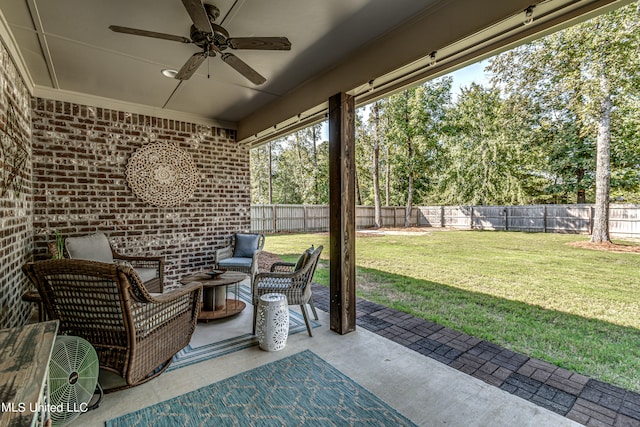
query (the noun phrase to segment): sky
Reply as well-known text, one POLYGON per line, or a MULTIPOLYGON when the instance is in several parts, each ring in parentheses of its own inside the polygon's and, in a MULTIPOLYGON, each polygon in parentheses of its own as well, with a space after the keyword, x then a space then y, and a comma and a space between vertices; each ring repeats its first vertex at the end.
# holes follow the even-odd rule
MULTIPOLYGON (((471 83, 476 83, 482 85, 489 85, 490 75, 484 72, 484 68, 488 65, 488 61, 486 60, 481 61, 455 71, 449 74, 453 78, 452 87, 452 91, 453 99, 455 100, 459 94, 461 89, 470 86, 471 83)), ((322 126, 322 136, 323 140, 328 140, 328 126, 326 120, 322 126)), ((365 111, 365 117, 367 114, 365 111)))
POLYGON ((477 83, 481 85, 489 85, 490 75, 484 72, 484 68, 488 65, 488 61, 484 60, 453 72, 449 74, 453 79, 452 92, 455 96, 460 93, 460 87, 467 87, 472 83, 477 83))

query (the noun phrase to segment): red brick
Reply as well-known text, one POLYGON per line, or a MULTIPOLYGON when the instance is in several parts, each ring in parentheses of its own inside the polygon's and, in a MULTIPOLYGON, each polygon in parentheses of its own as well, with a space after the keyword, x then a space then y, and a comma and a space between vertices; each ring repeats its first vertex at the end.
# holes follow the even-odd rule
POLYGON ((167 278, 170 284, 186 272, 211 262, 213 250, 223 245, 231 233, 250 229, 250 180, 248 147, 240 146, 226 135, 235 135, 235 131, 215 129, 200 125, 69 103, 54 103, 56 115, 50 115, 52 102, 44 99, 34 99, 32 117, 39 127, 48 131, 33 134, 34 180, 34 207, 39 214, 34 219, 37 250, 44 250, 57 228, 64 228, 65 236, 105 231, 117 247, 127 254, 164 255, 167 261, 167 278), (135 196, 129 188, 125 177, 126 163, 132 154, 143 145, 163 140, 172 141, 191 154, 203 179, 194 196, 180 207, 162 208, 147 205, 135 196))

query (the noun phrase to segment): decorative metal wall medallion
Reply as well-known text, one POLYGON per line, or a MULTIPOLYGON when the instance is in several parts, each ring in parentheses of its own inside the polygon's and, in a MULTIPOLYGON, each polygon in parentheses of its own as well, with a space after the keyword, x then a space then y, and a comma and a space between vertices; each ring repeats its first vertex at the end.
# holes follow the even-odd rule
POLYGON ((134 194, 145 202, 155 206, 166 207, 178 206, 192 197, 199 181, 197 168, 190 154, 171 143, 155 143, 143 146, 132 155, 128 162, 126 170, 127 181, 134 194))

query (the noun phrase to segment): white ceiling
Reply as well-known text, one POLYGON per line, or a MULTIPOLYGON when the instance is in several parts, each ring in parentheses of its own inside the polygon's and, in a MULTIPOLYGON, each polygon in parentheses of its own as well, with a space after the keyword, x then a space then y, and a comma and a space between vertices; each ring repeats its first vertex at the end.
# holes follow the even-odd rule
POLYGON ((58 89, 184 112, 225 121, 236 122, 341 60, 367 41, 387 31, 438 0, 251 0, 206 0, 220 9, 222 15, 216 22, 226 28, 232 37, 259 36, 286 36, 292 43, 292 51, 234 51, 235 54, 268 79, 264 85, 255 86, 218 58, 209 58, 190 80, 182 82, 164 77, 159 73, 166 68, 178 70, 191 55, 200 50, 194 45, 111 32, 108 25, 118 25, 189 37, 191 21, 181 0, 0 0, 0 8, 19 46, 34 84, 40 87, 58 89))
POLYGON ((181 0, 0 0, 0 33, 16 45, 12 53, 34 95, 107 107, 114 105, 133 111, 197 122, 219 124, 238 129, 239 139, 260 143, 278 128, 282 132, 306 114, 319 116, 328 97, 340 91, 360 93, 363 99, 388 93, 404 84, 441 73, 553 28, 568 20, 631 0, 220 0, 204 0, 220 8, 221 16, 216 22, 226 28, 232 37, 263 36, 286 36, 292 44, 291 51, 264 51, 238 50, 233 52, 266 78, 266 83, 256 87, 218 57, 208 59, 189 80, 181 81, 161 76, 161 69, 179 69, 191 55, 199 51, 196 45, 112 32, 108 27, 116 25, 188 37, 191 20, 181 0), (534 24, 523 27, 524 8, 535 3, 534 24), (438 66, 429 65, 428 57, 431 51, 438 51, 438 66), (366 93, 368 82, 373 82, 371 93, 366 93))

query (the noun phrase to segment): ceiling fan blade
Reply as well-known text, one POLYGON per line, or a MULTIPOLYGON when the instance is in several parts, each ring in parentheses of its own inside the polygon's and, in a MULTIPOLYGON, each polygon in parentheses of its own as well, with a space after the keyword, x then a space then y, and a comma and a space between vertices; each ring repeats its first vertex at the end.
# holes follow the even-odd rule
POLYGON ((291 50, 291 42, 285 37, 241 37, 239 38, 231 38, 227 39, 227 44, 234 49, 243 49, 266 50, 291 50))
POLYGON ((148 37, 161 39, 179 42, 186 43, 191 43, 190 39, 185 37, 162 33, 132 28, 112 25, 108 28, 115 32, 148 37))
POLYGON ((230 53, 224 53, 221 57, 223 61, 228 64, 254 84, 259 85, 263 84, 267 80, 265 78, 243 61, 234 55, 230 53))
POLYGON ((182 1, 196 28, 200 31, 208 33, 213 33, 211 26, 210 21, 205 8, 201 0, 182 0, 182 1))
POLYGON ((188 80, 192 76, 208 55, 203 52, 198 52, 190 57, 189 59, 176 74, 175 79, 184 80, 188 80))

